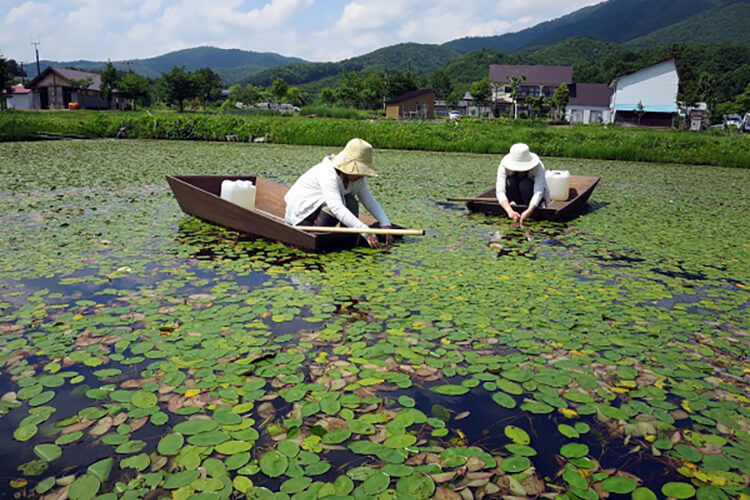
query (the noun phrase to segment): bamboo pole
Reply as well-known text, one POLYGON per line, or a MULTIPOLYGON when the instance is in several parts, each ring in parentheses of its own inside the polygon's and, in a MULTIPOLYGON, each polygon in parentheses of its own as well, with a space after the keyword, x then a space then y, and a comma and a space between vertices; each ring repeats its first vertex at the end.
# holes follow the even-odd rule
POLYGON ((497 198, 488 198, 490 197, 482 198, 474 198, 452 197, 448 197, 447 199, 448 201, 463 202, 487 202, 491 203, 493 202, 497 202, 497 198))
POLYGON ((303 231, 314 232, 337 233, 367 234, 386 235, 425 235, 425 230, 409 229, 383 228, 361 228, 339 227, 317 226, 294 226, 295 228, 303 231))

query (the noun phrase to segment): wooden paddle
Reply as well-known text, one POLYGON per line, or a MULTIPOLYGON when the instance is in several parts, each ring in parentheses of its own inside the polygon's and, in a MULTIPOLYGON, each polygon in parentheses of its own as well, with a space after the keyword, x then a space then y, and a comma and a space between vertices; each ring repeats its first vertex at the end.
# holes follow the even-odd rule
POLYGON ((407 229, 385 228, 366 228, 362 229, 358 228, 342 227, 314 226, 294 226, 295 228, 303 231, 314 232, 337 233, 369 234, 382 235, 425 235, 425 230, 407 229))
POLYGON ((448 197, 447 199, 448 201, 463 202, 488 202, 492 203, 493 202, 497 203, 497 198, 488 198, 490 197, 482 198, 474 198, 452 197, 448 197))

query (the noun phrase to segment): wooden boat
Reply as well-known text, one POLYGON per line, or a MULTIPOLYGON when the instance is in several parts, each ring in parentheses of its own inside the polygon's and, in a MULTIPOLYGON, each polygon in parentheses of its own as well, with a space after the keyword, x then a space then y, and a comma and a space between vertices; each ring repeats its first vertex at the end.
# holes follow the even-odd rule
MULTIPOLYGON (((320 252, 354 247, 364 243, 359 234, 321 233, 304 231, 285 223, 284 218, 286 204, 283 198, 289 188, 258 176, 220 176, 183 175, 166 177, 182 211, 206 221, 250 235, 280 242, 313 252, 320 252), (221 198, 221 182, 226 179, 235 180, 250 180, 256 185, 256 210, 249 210, 221 198)), ((360 214, 359 219, 367 225, 375 224, 377 220, 366 214, 360 214)))
MULTIPOLYGON (((590 196, 600 179, 599 177, 570 175, 569 195, 567 201, 551 201, 547 207, 538 207, 535 211, 533 217, 536 220, 565 221, 577 216, 583 211, 590 196)), ((450 201, 466 201, 468 210, 493 215, 506 215, 505 211, 498 202, 496 196, 496 190, 492 188, 475 198, 449 198, 450 201)), ((519 205, 514 208, 520 213, 528 207, 524 205, 519 205)))

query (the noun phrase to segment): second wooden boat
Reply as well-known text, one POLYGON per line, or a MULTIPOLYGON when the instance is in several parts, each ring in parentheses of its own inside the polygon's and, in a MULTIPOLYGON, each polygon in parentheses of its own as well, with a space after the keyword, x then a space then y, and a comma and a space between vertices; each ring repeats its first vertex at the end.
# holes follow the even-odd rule
MULTIPOLYGON (((259 176, 217 176, 181 175, 179 176, 167 176, 167 180, 182 210, 186 213, 212 223, 254 236, 280 242, 313 252, 320 252, 354 247, 364 243, 359 234, 324 233, 302 230, 284 223, 285 205, 284 196, 289 188, 259 176), (228 201, 220 197, 222 181, 227 180, 250 180, 256 185, 256 210, 249 210, 228 201)), ((378 221, 367 214, 360 214, 359 219, 370 227, 378 221)))
MULTIPOLYGON (((569 197, 564 201, 551 201, 547 207, 539 207, 534 211, 533 219, 538 220, 563 221, 568 220, 578 215, 583 211, 590 196, 600 179, 599 177, 571 175, 570 180, 569 197)), ((506 212, 497 201, 495 187, 474 198, 449 198, 449 201, 466 201, 469 211, 495 215, 506 216, 506 212)), ((520 213, 526 209, 526 205, 517 205, 514 210, 520 213)))

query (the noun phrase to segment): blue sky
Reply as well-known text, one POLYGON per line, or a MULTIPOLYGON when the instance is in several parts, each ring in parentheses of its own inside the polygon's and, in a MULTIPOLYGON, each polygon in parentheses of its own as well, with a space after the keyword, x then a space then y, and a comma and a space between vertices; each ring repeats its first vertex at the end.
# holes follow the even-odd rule
POLYGON ((601 1, 591 0, 217 0, 0 0, 0 54, 21 61, 31 61, 34 57, 31 41, 40 40, 40 58, 62 61, 82 59, 95 60, 122 60, 154 57, 170 51, 204 45, 276 53, 317 61, 337 61, 401 42, 440 43, 464 36, 494 35, 517 31, 601 1))

